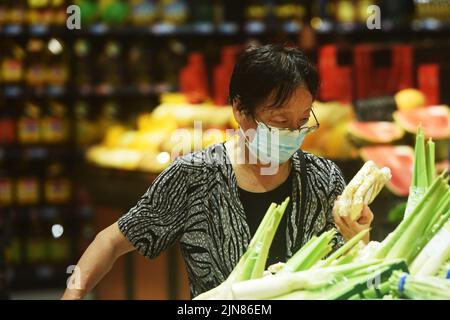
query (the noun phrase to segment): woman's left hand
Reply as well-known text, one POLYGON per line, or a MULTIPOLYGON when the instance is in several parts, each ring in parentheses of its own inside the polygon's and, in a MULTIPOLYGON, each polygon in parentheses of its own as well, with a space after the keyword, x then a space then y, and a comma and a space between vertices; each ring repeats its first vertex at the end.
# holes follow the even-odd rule
MULTIPOLYGON (((370 228, 374 216, 371 210, 368 206, 364 204, 361 214, 360 218, 354 222, 349 216, 342 216, 338 215, 335 208, 336 206, 333 207, 333 214, 335 222, 337 228, 344 238, 346 242, 363 230, 370 228)), ((362 240, 367 244, 369 241, 369 233, 368 232, 362 240)))

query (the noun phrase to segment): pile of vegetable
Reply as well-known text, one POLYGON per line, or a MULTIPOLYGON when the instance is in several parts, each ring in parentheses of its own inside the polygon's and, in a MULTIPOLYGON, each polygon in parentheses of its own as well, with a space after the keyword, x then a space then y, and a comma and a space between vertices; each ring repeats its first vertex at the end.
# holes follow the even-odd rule
MULTIPOLYGON (((417 134, 416 152, 411 190, 416 190, 411 193, 403 220, 381 243, 371 241, 366 245, 361 241, 369 230, 363 230, 334 252, 331 243, 337 231, 333 229, 313 237, 287 261, 266 267, 267 256, 278 225, 290 198, 288 198, 280 205, 272 204, 264 217, 247 250, 227 280, 218 287, 200 295, 195 299, 372 299, 450 299, 450 196, 449 175, 447 170, 437 177, 434 167, 433 141, 428 141, 426 145, 420 127, 417 134)), ((390 177, 390 171, 385 168, 380 169, 368 161, 347 186, 336 205, 339 215, 348 215, 356 220, 363 204, 367 204, 372 201, 390 177)))
POLYGON ((358 220, 364 204, 369 204, 374 200, 385 184, 385 183, 389 181, 391 177, 391 173, 389 168, 385 167, 381 169, 378 168, 373 161, 367 161, 350 182, 345 189, 336 204, 337 213, 341 216, 349 216, 354 220, 358 220))

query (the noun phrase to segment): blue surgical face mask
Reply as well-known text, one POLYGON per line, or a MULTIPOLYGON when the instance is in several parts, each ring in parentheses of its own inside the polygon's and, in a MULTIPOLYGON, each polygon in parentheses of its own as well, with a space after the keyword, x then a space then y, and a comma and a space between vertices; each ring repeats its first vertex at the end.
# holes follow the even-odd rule
POLYGON ((289 160, 292 156, 300 147, 307 133, 305 129, 299 132, 298 130, 281 129, 270 127, 261 122, 257 122, 257 126, 254 139, 250 142, 243 132, 247 146, 252 154, 264 163, 283 163, 289 160))

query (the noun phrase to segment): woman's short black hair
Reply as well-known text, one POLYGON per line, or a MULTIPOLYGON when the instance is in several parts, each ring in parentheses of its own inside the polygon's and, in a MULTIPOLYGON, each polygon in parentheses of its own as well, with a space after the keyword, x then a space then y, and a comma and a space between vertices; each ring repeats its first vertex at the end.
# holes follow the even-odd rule
POLYGON ((238 59, 234 68, 229 87, 229 103, 238 103, 237 108, 244 113, 254 115, 256 107, 273 95, 274 98, 272 106, 277 107, 282 105, 293 93, 299 85, 304 85, 309 91, 314 98, 317 93, 319 85, 319 76, 315 67, 299 49, 295 47, 289 47, 273 44, 256 47, 250 47, 244 51, 238 59))

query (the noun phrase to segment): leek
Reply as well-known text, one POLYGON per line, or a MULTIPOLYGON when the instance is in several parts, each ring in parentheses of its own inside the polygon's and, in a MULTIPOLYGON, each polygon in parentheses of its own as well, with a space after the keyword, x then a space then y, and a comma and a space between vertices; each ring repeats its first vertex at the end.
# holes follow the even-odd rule
POLYGON ((307 243, 294 254, 286 263, 285 268, 279 272, 281 273, 288 272, 294 272, 308 269, 311 267, 333 250, 330 243, 336 233, 336 229, 332 229, 321 234, 319 237, 310 239, 307 243))
POLYGON ((392 291, 400 296, 412 299, 429 300, 450 300, 450 280, 434 277, 416 276, 412 276, 406 273, 398 272, 394 272, 390 280, 392 291))
POLYGON ((370 267, 380 265, 381 261, 370 261, 336 267, 331 267, 320 269, 313 269, 304 271, 280 274, 276 276, 257 279, 234 283, 232 286, 232 291, 234 299, 269 299, 284 295, 300 289, 303 290, 311 290, 320 289, 332 285, 338 281, 350 277, 353 273, 357 273, 361 270, 371 270, 370 267))
POLYGON ((334 267, 329 267, 315 271, 332 272, 335 276, 336 280, 325 287, 313 290, 298 290, 273 298, 279 300, 281 299, 286 300, 291 299, 312 300, 319 299, 323 300, 338 299, 350 299, 368 289, 373 288, 371 284, 374 279, 381 279, 382 282, 387 281, 395 270, 405 270, 405 266, 404 262, 397 260, 386 262, 372 261, 370 266, 363 263, 353 263, 346 265, 334 267))
POLYGON ((374 257, 379 259, 386 258, 404 258, 409 262, 414 256, 416 246, 420 240, 430 221, 436 214, 441 215, 447 212, 445 207, 438 208, 440 211, 436 213, 436 203, 439 203, 442 198, 445 202, 450 196, 450 192, 447 180, 449 179, 444 178, 445 172, 436 179, 419 202, 414 208, 410 215, 406 217, 398 226, 381 244, 374 257))
POLYGON ((342 246, 326 259, 321 265, 323 267, 329 266, 333 261, 339 258, 344 254, 347 252, 357 244, 370 230, 371 229, 367 229, 360 232, 342 246))
POLYGON ((426 150, 426 154, 427 174, 427 180, 430 185, 432 180, 433 181, 434 181, 436 172, 435 163, 435 145, 431 138, 427 141, 426 150))
POLYGON ((274 203, 269 207, 252 239, 249 244, 247 251, 241 257, 238 263, 225 281, 217 287, 210 290, 197 296, 194 300, 221 299, 232 299, 231 288, 233 283, 262 277, 264 272, 269 250, 279 223, 284 213, 289 201, 289 196, 279 207, 274 203))
POLYGON ((439 270, 446 260, 450 259, 450 219, 444 226, 432 239, 424 248, 416 258, 412 264, 410 270, 412 275, 429 276, 435 275, 439 270))
POLYGON ((413 167, 413 172, 409 195, 407 203, 407 207, 405 213, 406 218, 413 210, 425 193, 427 188, 429 187, 428 177, 427 163, 426 159, 427 159, 425 148, 424 134, 421 125, 419 125, 416 135, 415 154, 414 162, 413 167))
POLYGON ((236 281, 242 281, 262 277, 267 259, 269 250, 278 226, 289 201, 289 197, 279 206, 271 206, 265 216, 260 226, 257 230, 249 245, 248 252, 250 252, 242 268, 237 272, 236 281))

